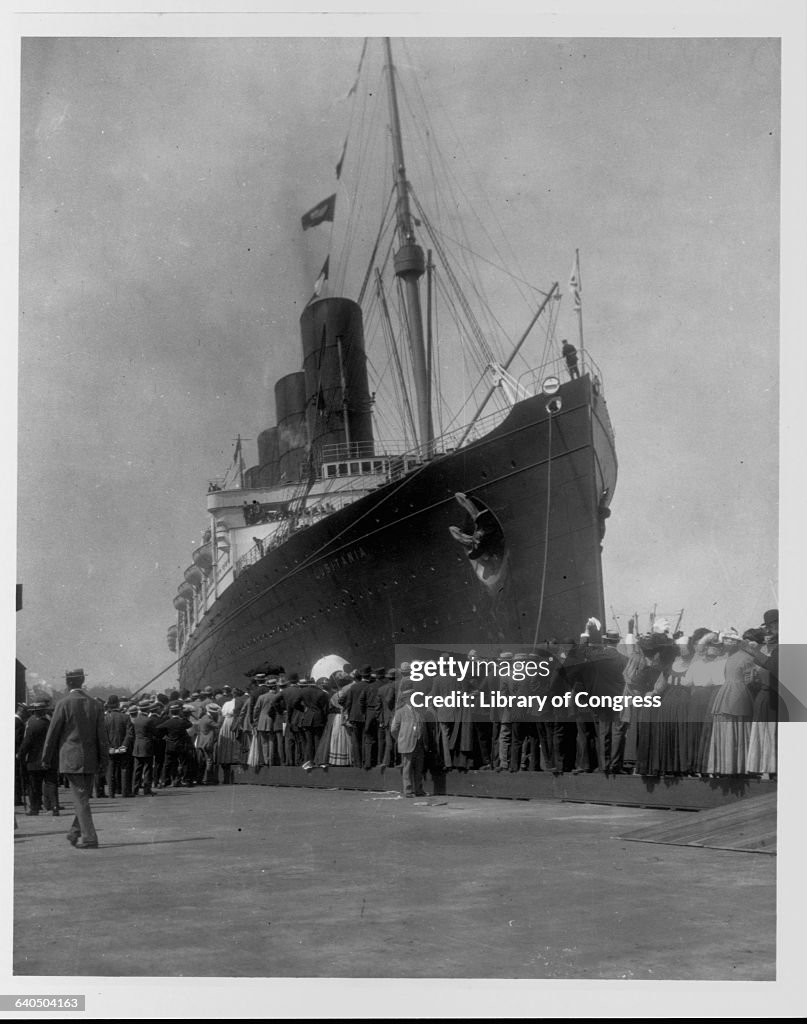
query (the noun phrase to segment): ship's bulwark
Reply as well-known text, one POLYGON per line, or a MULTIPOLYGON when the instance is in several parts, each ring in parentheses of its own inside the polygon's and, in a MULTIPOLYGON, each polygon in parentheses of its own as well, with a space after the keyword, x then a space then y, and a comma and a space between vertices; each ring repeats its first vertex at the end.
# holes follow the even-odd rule
POLYGON ((562 410, 550 417, 544 395, 518 403, 500 426, 478 442, 432 462, 302 531, 239 575, 194 633, 181 661, 180 684, 189 688, 235 683, 267 660, 304 673, 323 654, 336 653, 353 663, 393 664, 395 643, 442 644, 520 643, 530 648, 535 638, 563 640, 578 635, 591 614, 604 621, 601 539, 604 509, 616 486, 616 463, 612 433, 604 401, 586 376, 561 387, 562 410), (487 533, 479 549, 470 546, 476 514, 487 533))

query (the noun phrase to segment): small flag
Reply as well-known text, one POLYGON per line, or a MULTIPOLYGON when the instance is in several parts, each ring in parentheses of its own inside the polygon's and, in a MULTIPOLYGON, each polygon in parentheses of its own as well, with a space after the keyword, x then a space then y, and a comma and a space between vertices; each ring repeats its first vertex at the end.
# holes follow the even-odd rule
POLYGON ((343 163, 345 158, 347 146, 347 137, 343 144, 343 145, 339 159, 336 166, 336 177, 338 181, 340 179, 343 163))
POLYGON ((367 46, 367 39, 365 38, 362 49, 356 75, 352 86, 342 99, 345 100, 349 98, 356 93, 367 46))
POLYGON ((579 259, 579 254, 576 254, 575 261, 571 273, 569 283, 569 288, 572 294, 574 301, 574 307, 575 311, 579 311, 583 308, 581 300, 582 290, 580 278, 579 259))
POLYGON ((324 284, 328 279, 329 273, 329 257, 328 255, 314 286, 314 296, 319 296, 319 295, 324 284))
POLYGON ((315 283, 313 293, 311 297, 308 301, 307 305, 314 301, 319 296, 323 286, 329 275, 329 255, 325 261, 318 277, 315 283))
POLYGON ((327 221, 333 222, 334 218, 335 208, 336 194, 334 193, 302 216, 301 221, 303 230, 316 226, 327 221))

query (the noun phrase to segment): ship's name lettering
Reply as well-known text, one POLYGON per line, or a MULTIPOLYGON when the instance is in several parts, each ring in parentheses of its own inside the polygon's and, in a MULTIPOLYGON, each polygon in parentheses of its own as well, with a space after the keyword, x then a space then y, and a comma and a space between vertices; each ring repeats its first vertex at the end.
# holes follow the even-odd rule
POLYGON ((363 547, 360 547, 347 551, 323 561, 313 571, 314 579, 324 579, 327 575, 331 575, 354 563, 368 559, 369 555, 363 547))

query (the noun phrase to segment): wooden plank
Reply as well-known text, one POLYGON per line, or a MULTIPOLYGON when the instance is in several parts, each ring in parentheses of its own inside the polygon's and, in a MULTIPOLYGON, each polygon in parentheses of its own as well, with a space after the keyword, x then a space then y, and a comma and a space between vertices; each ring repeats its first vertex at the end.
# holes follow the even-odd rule
POLYGON ((701 811, 694 818, 688 815, 686 821, 666 822, 634 831, 619 837, 626 840, 676 845, 683 845, 752 852, 775 853, 777 837, 777 804, 775 792, 765 795, 734 803, 730 806, 701 811))
MULTIPOLYGON (((656 778, 637 776, 606 776, 601 773, 556 776, 546 772, 454 772, 426 776, 425 789, 429 795, 464 796, 499 799, 548 800, 702 811, 706 809, 726 810, 734 806, 741 807, 757 795, 776 792, 776 783, 765 780, 747 779, 714 780, 710 779, 656 778)), ((332 767, 327 771, 317 768, 307 772, 298 767, 263 767, 257 770, 245 769, 235 774, 235 781, 240 784, 401 792, 401 770, 376 768, 369 770, 332 767)))

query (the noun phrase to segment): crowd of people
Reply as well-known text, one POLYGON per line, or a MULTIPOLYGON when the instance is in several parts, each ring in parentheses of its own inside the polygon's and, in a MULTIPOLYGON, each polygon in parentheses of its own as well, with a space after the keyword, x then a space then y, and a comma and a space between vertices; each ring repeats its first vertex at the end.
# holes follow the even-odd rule
MULTIPOLYGON (((401 767, 405 796, 422 794, 423 774, 473 770, 506 772, 535 771, 690 777, 776 777, 777 722, 781 717, 778 690, 778 612, 767 611, 761 627, 730 635, 703 628, 684 638, 663 628, 625 643, 591 619, 579 640, 519 653, 499 651, 496 662, 544 661, 547 673, 514 681, 474 674, 463 690, 478 695, 499 690, 526 699, 501 708, 482 700, 465 707, 424 706, 423 693, 446 694, 455 683, 444 678, 413 682, 411 667, 346 669, 316 680, 274 665, 254 674, 247 684, 171 692, 129 701, 109 696, 102 715, 109 757, 93 778, 94 797, 147 797, 162 788, 231 784, 235 771, 280 766, 312 769, 401 767), (632 707, 626 697, 654 697, 632 707), (541 710, 531 697, 545 697, 541 710)), ((47 700, 17 708, 17 805, 28 795, 28 814, 59 813, 57 765, 42 762, 53 708, 47 700)))

